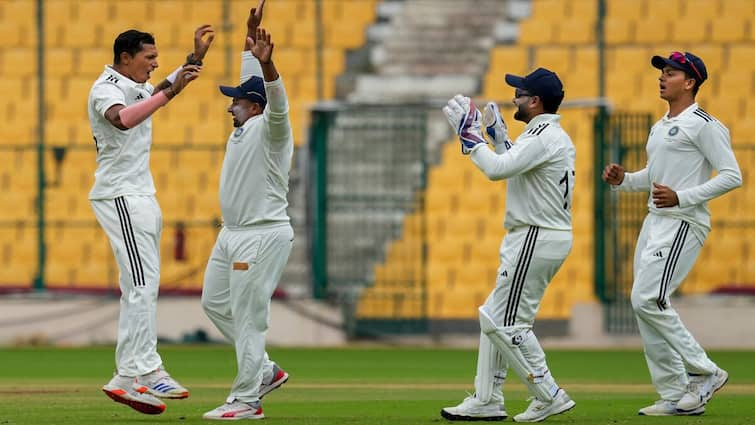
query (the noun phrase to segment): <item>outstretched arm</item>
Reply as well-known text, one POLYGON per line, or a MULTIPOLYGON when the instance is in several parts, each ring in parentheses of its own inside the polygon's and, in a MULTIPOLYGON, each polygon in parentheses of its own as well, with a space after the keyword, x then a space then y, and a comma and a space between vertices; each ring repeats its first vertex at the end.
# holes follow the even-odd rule
POLYGON ((252 46, 251 52, 257 59, 261 65, 264 76, 264 82, 267 99, 267 105, 264 111, 265 118, 268 123, 271 138, 273 141, 282 142, 290 139, 291 129, 288 113, 289 107, 284 85, 273 62, 272 57, 274 46, 271 36, 263 28, 258 28, 255 40, 248 39, 252 46))
POLYGON ((265 0, 260 0, 257 7, 251 9, 246 23, 247 27, 247 32, 244 41, 244 49, 241 55, 241 60, 240 83, 244 82, 253 76, 263 77, 263 71, 257 59, 252 55, 251 50, 257 35, 257 30, 261 22, 265 0))

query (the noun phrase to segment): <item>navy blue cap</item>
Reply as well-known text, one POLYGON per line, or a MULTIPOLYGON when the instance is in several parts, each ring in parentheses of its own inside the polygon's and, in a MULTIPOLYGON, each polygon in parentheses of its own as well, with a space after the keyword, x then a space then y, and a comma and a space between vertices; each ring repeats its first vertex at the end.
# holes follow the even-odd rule
POLYGON ((505 74, 505 80, 507 84, 513 87, 526 90, 533 95, 548 99, 562 99, 564 95, 563 86, 561 81, 555 73, 544 68, 539 68, 524 77, 517 76, 510 74, 505 74))
POLYGON ((662 70, 666 65, 676 69, 682 70, 694 78, 698 83, 698 85, 702 84, 708 77, 707 70, 705 65, 701 58, 691 53, 687 52, 683 53, 679 52, 672 52, 668 58, 660 56, 653 56, 650 63, 656 68, 662 70))
POLYGON ((264 108, 267 102, 265 88, 263 79, 257 76, 252 76, 252 77, 236 87, 224 86, 219 87, 222 94, 229 97, 246 99, 259 104, 264 108))

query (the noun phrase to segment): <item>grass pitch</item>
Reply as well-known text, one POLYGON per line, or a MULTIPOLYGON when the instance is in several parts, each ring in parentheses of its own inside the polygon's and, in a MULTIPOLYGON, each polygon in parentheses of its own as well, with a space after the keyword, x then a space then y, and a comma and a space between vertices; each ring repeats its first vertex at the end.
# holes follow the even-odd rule
MULTIPOLYGON (((447 424, 438 414, 442 407, 457 404, 472 388, 476 351, 451 349, 354 347, 343 349, 269 349, 270 356, 291 374, 289 382, 264 399, 265 424, 392 424, 447 424)), ((142 415, 107 398, 99 389, 113 375, 113 347, 0 349, 0 425, 53 424, 208 424, 200 416, 224 401, 235 373, 235 352, 228 346, 162 346, 160 352, 169 371, 192 392, 187 400, 168 400, 166 413, 156 416, 142 415)), ((699 424, 712 425, 755 424, 755 371, 751 366, 754 352, 710 352, 711 357, 730 373, 730 381, 709 403, 704 416, 651 418, 636 416, 637 409, 656 400, 641 350, 623 351, 560 351, 546 349, 550 366, 560 385, 566 389, 578 405, 571 411, 548 419, 547 424, 699 424)), ((511 372, 504 391, 507 411, 511 417, 527 407, 525 388, 511 372)))

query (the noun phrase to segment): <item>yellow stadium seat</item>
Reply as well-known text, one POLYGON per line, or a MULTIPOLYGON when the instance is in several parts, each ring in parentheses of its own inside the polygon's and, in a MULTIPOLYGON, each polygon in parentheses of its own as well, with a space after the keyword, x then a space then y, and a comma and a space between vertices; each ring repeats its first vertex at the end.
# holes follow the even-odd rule
POLYGON ((721 0, 721 4, 720 15, 724 17, 740 17, 745 16, 750 17, 755 14, 755 5, 752 1, 732 0, 721 0))
MULTIPOLYGON (((595 28, 596 22, 594 17, 584 16, 576 16, 560 22, 558 26, 559 31, 558 38, 560 44, 584 44, 593 43, 595 39, 595 28)), ((585 0, 580 1, 574 0, 570 3, 581 3, 585 0)), ((595 8, 593 3, 593 11, 595 8)))
POLYGON ((0 51, 1 64, 0 73, 4 78, 24 78, 31 77, 36 71, 37 60, 36 57, 36 50, 31 48, 8 48, 0 51))
POLYGON ((547 68, 559 74, 564 74, 569 72, 572 67, 572 50, 570 47, 552 46, 545 46, 536 48, 535 60, 534 62, 539 66, 547 68))
POLYGON ((718 0, 682 0, 679 5, 685 10, 682 14, 684 20, 693 25, 690 26, 695 26, 694 24, 703 22, 707 18, 717 16, 720 9, 720 4, 718 0))
MULTIPOLYGON (((343 48, 355 48, 363 44, 364 44, 366 37, 364 25, 360 22, 349 19, 341 22, 337 25, 333 25, 325 30, 325 44, 330 47, 343 48)), ((296 34, 296 29, 293 30, 296 34)))
POLYGON ((624 0, 611 0, 606 1, 607 11, 607 17, 612 18, 617 18, 629 20, 636 20, 642 17, 642 14, 645 9, 645 1, 643 0, 630 1, 624 0))
POLYGON ((36 13, 36 2, 25 0, 7 0, 0 4, 2 15, 4 21, 16 20, 24 22, 31 22, 35 19, 36 13))
POLYGON ((753 76, 755 76, 755 70, 751 69, 738 68, 740 69, 732 69, 716 77, 717 80, 716 91, 717 96, 726 96, 730 97, 737 94, 741 94, 743 96, 751 96, 753 89, 753 76))
POLYGON ((508 72, 517 75, 521 75, 530 69, 529 60, 529 54, 528 50, 519 46, 497 46, 493 48, 490 56, 489 71, 496 74, 492 77, 498 80, 500 84, 503 84, 503 74, 508 72))
POLYGON ((742 16, 731 16, 717 17, 710 20, 710 41, 717 43, 731 43, 742 42, 747 39, 748 15, 742 16))
POLYGON ((376 16, 376 6, 374 1, 370 0, 365 0, 361 1, 341 1, 342 13, 342 18, 346 20, 352 20, 363 25, 374 21, 376 16))
POLYGON ((290 45, 293 47, 309 49, 314 48, 316 40, 316 33, 315 22, 311 19, 306 21, 302 21, 297 24, 292 26, 291 29, 290 45))
MULTIPOLYGON (((661 14, 650 14, 645 18, 635 22, 635 27, 634 42, 642 44, 652 44, 665 43, 670 41, 670 20, 664 12, 661 14)), ((656 2, 650 2, 651 4, 656 2)), ((670 10, 674 9, 666 9, 670 10)))
POLYGON ((5 48, 30 47, 32 43, 29 38, 31 35, 31 30, 35 27, 31 24, 16 20, 7 20, 5 21, 0 21, 0 37, 3 41, 5 48))
POLYGON ((560 0, 540 0, 531 2, 532 8, 532 15, 530 16, 530 20, 535 20, 542 23, 561 21, 566 14, 565 6, 568 2, 560 0))
POLYGON ((604 22, 604 32, 605 42, 610 45, 627 43, 634 40, 634 21, 626 17, 620 16, 607 16, 604 22))
POLYGON ((496 285, 497 263, 491 263, 480 261, 471 260, 459 266, 456 270, 456 288, 463 288, 486 293, 492 292, 496 285))
POLYGON ((698 23, 685 20, 676 20, 671 22, 671 40, 673 41, 696 44, 704 42, 710 39, 707 30, 707 23, 701 21, 698 23))
POLYGON ((522 45, 546 45, 557 42, 557 23, 553 22, 543 22, 538 20, 531 19, 519 22, 519 35, 518 42, 522 45))
POLYGON ((330 47, 323 49, 323 53, 322 58, 324 78, 331 80, 343 72, 345 65, 345 52, 340 49, 330 47))

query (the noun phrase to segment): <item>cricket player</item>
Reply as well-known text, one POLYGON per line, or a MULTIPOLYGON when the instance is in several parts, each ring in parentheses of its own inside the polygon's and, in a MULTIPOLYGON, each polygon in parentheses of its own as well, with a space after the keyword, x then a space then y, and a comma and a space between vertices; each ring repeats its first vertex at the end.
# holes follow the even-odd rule
POLYGON ((208 24, 195 30, 195 49, 185 65, 177 69, 155 88, 147 81, 158 66, 155 40, 151 34, 133 30, 121 33, 114 41, 114 63, 106 67, 91 89, 88 100, 88 113, 97 151, 95 179, 89 198, 96 217, 108 237, 120 271, 119 285, 121 293, 116 355, 116 374, 102 389, 114 401, 125 404, 142 413, 159 414, 165 410, 165 404, 157 398, 187 398, 190 392, 167 374, 157 350, 156 312, 160 275, 159 243, 162 229, 161 211, 155 196, 155 189, 149 166, 149 159, 152 142, 152 114, 178 94, 199 75, 201 63, 214 37, 214 32, 208 24))
POLYGON ((469 155, 473 163, 491 180, 507 179, 507 199, 504 226, 508 231, 499 250, 500 260, 495 288, 479 310, 481 332, 474 393, 456 406, 443 408, 440 415, 451 421, 502 420, 506 418, 502 388, 509 366, 520 377, 533 397, 526 411, 513 417, 516 422, 538 422, 573 408, 575 403, 555 381, 546 363, 545 355, 532 329, 535 317, 546 287, 564 262, 572 246, 571 204, 575 175, 575 149, 570 138, 560 125, 560 117, 557 112, 564 96, 562 83, 556 74, 544 68, 539 68, 525 77, 506 74, 505 81, 515 89, 513 103, 517 109, 513 118, 527 123, 523 132, 512 145, 508 137, 507 129, 494 102, 486 105, 485 124, 496 151, 489 149, 481 133, 481 114, 469 98, 459 95, 451 99, 443 109, 452 127, 459 136, 463 153, 469 155))
POLYGON ((220 92, 233 99, 227 111, 232 115, 235 129, 228 140, 220 178, 220 204, 224 222, 206 267, 202 297, 202 305, 207 315, 225 337, 234 343, 237 357, 237 375, 225 403, 203 415, 206 420, 264 419, 260 398, 286 382, 289 375, 269 359, 265 351, 265 339, 268 327, 271 298, 287 262, 293 243, 293 231, 286 209, 289 177, 294 145, 288 113, 288 101, 283 83, 272 60, 273 44, 270 34, 258 27, 264 5, 262 0, 257 8, 252 8, 247 23, 247 35, 241 63, 241 85, 234 87, 220 86, 220 92))
POLYGON ((651 128, 647 143, 647 166, 641 170, 629 173, 619 164, 608 164, 601 177, 616 191, 649 191, 648 210, 636 244, 634 262, 634 277, 631 300, 637 320, 652 381, 661 398, 653 404, 639 410, 640 416, 701 415, 708 400, 728 381, 728 373, 709 359, 704 350, 687 329, 670 303, 670 298, 692 268, 711 227, 707 202, 742 185, 742 174, 732 150, 728 128, 697 105, 695 98, 700 86, 708 77, 703 60, 691 53, 672 52, 669 57, 653 56, 651 65, 661 71, 659 78, 660 97, 668 102, 668 112, 651 128), (718 174, 711 178, 713 170, 718 174))

